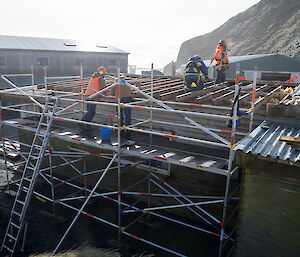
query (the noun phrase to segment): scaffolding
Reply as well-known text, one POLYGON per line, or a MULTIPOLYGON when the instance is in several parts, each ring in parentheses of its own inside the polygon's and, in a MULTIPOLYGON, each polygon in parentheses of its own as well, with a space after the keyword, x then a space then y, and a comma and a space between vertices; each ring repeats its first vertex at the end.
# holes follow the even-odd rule
MULTIPOLYGON (((94 95, 84 98, 84 80, 82 70, 80 76, 48 77, 44 68, 44 88, 38 88, 34 83, 33 73, 23 75, 32 76, 32 85, 20 88, 8 79, 10 75, 0 75, 13 88, 1 92, 4 96, 15 97, 26 102, 7 106, 1 106, 1 111, 10 111, 24 113, 29 117, 9 120, 1 120, 1 131, 4 160, 16 143, 20 144, 21 148, 12 150, 22 157, 21 161, 10 165, 5 161, 7 170, 25 164, 22 180, 17 183, 19 188, 15 201, 16 205, 23 191, 26 197, 18 211, 14 205, 1 250, 6 249, 12 256, 17 248, 20 235, 24 229, 22 247, 24 249, 27 228, 23 223, 32 194, 52 203, 54 213, 56 204, 75 210, 76 215, 54 250, 52 256, 58 252, 63 242, 80 215, 85 215, 117 230, 119 240, 126 236, 158 248, 176 256, 186 256, 185 254, 168 248, 153 240, 149 240, 131 232, 131 228, 144 216, 159 218, 199 232, 216 239, 219 243, 218 257, 229 256, 233 253, 235 242, 235 228, 232 224, 239 207, 240 180, 240 169, 234 164, 236 141, 236 135, 243 136, 247 133, 237 131, 238 112, 243 111, 251 115, 249 128, 251 131, 254 114, 256 86, 255 82, 247 86, 252 92, 252 104, 250 109, 238 108, 241 87, 238 68, 234 86, 229 87, 234 89, 232 107, 159 100, 154 95, 153 64, 149 78, 125 78, 118 72, 117 76, 108 75, 109 85, 94 95), (161 177, 170 174, 171 165, 183 167, 224 177, 225 185, 224 195, 199 195, 185 194, 161 177), (103 198, 116 204, 118 209, 118 223, 113 223, 84 210, 91 198, 103 198), (108 116, 114 120, 111 124, 81 121, 80 117, 85 103, 92 103, 112 111, 101 115, 108 116), (106 143, 96 137, 89 138, 77 134, 76 124, 89 125, 98 128, 105 127, 113 130, 112 143, 106 143), (51 90, 47 87, 50 79, 80 79, 80 92, 67 92, 51 90), (127 86, 137 94, 129 104, 120 103, 120 94, 116 102, 102 94, 114 87, 127 86), (6 137, 4 131, 4 126, 14 127, 35 134, 31 144, 6 137), (153 124, 165 125, 181 128, 189 128, 207 135, 205 139, 182 134, 168 133, 155 129, 153 124), (147 118, 135 119, 133 125, 121 127, 121 108, 131 108, 148 114, 147 118), (199 146, 223 149, 228 157, 223 157, 194 152, 181 151, 180 146, 185 144, 190 145, 194 150, 199 146), (144 177, 124 188, 121 178, 129 167, 137 167, 144 177), (201 125, 198 119, 226 121, 231 120, 232 124, 231 129, 225 130, 201 125), (117 189, 110 191, 101 189, 101 182, 115 170, 117 174, 117 189), (106 168, 87 171, 86 159, 90 156, 108 161, 106 168), (176 209, 186 209, 200 225, 194 225, 187 219, 183 220, 172 217, 170 211, 176 209), (50 195, 41 194, 34 187, 36 176, 40 176, 49 186, 50 195), (145 144, 139 144, 131 140, 125 140, 120 136, 123 130, 143 136, 145 144), (75 176, 68 178, 60 178, 56 171, 65 167, 71 167, 75 176), (172 115, 185 123, 170 122, 154 119, 157 112, 167 117, 172 115), (65 150, 57 149, 50 141, 54 139, 73 144, 65 150), (63 196, 57 195, 57 189, 65 186, 67 192, 71 188, 76 191, 76 196, 68 194, 63 196), (154 142, 154 136, 167 139, 169 147, 154 142), (207 110, 231 111, 233 116, 212 113, 207 110), (87 178, 97 174, 97 181, 90 187, 87 178), (218 215, 208 212, 206 206, 213 206, 219 211, 218 215), (201 108, 201 112, 197 112, 186 110, 187 105, 201 108), (134 85, 138 82, 148 82, 147 90, 134 85), (49 164, 45 167, 35 164, 47 159, 49 164), (164 205, 156 205, 155 198, 164 199, 164 205), (72 203, 77 200, 84 202, 79 209, 72 203), (166 164, 168 169, 156 166, 155 162, 166 164), (144 191, 135 190, 137 186, 144 186, 144 191), (102 95, 101 101, 94 100, 97 95, 102 95), (35 143, 38 139, 44 144, 40 146, 35 143), (127 201, 129 197, 136 200, 132 203, 127 201), (75 166, 82 162, 82 169, 75 166), (231 177, 239 177, 234 183, 231 177), (86 147, 95 150, 89 152, 86 147), (10 145, 9 150, 4 144, 10 145), (118 114, 112 114, 116 109, 118 114), (176 109, 169 106, 181 107, 176 109), (134 218, 125 219, 129 216, 134 218)), ((215 87, 225 89, 222 85, 213 86, 209 81, 209 88, 215 87)), ((181 98, 185 98, 193 93, 185 93, 181 98)))

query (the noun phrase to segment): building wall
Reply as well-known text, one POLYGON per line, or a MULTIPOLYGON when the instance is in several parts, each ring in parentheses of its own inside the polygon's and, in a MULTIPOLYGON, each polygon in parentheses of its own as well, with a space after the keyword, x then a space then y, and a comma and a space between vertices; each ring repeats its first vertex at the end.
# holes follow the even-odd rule
MULTIPOLYGON (((272 56, 268 56, 257 58, 255 58, 238 62, 230 63, 230 69, 231 70, 226 73, 226 78, 235 78, 237 63, 241 64, 240 65, 240 72, 248 71, 252 71, 254 70, 254 66, 257 66, 257 71, 262 71, 283 72, 287 72, 300 73, 300 62, 298 59, 285 56, 281 55, 270 55, 272 56)), ((214 69, 214 77, 216 77, 216 72, 214 69)))
MULTIPOLYGON (((257 71, 257 81, 262 80, 262 77, 263 73, 276 73, 285 74, 289 75, 289 78, 297 77, 298 78, 293 81, 295 83, 300 83, 300 71, 298 72, 287 72, 269 71, 257 71)), ((254 76, 254 71, 252 70, 244 70, 244 76, 249 80, 253 80, 254 76)))
POLYGON ((300 205, 299 197, 300 193, 300 179, 299 166, 297 167, 278 163, 274 161, 262 160, 254 156, 238 153, 237 155, 238 165, 242 167, 244 173, 242 185, 241 205, 239 213, 239 219, 237 227, 237 237, 236 235, 237 244, 235 254, 236 257, 271 257, 275 256, 280 257, 293 257, 300 256, 300 221, 299 219, 300 205))
MULTIPOLYGON (((48 76, 53 76, 80 75, 80 63, 83 59, 83 71, 85 76, 89 76, 93 72, 100 66, 102 65, 106 67, 108 71, 112 73, 117 72, 117 68, 120 67, 120 71, 127 74, 128 58, 128 54, 111 53, 69 52, 47 51, 35 51, 13 50, 0 50, 0 74, 25 73, 30 73, 30 68, 33 64, 35 78, 35 82, 39 83, 43 82, 43 64, 46 64, 47 72, 48 76)), ((15 83, 30 84, 31 82, 31 78, 13 79, 15 83)), ((0 87, 4 83, 0 82, 0 87)))

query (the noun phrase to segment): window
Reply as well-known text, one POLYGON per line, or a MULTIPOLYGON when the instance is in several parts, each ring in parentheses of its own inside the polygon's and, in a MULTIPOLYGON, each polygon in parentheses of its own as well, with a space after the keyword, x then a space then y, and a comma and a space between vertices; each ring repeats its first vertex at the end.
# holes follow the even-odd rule
POLYGON ((83 64, 85 64, 85 60, 82 58, 75 58, 75 66, 85 65, 83 64))
POLYGON ((5 66, 5 58, 1 56, 0 57, 0 66, 5 66))
POLYGON ((116 66, 117 65, 117 61, 113 59, 110 59, 108 63, 109 66, 116 66))
POLYGON ((96 45, 96 47, 101 48, 107 48, 107 46, 100 45, 96 45))
POLYGON ((65 46, 69 46, 76 47, 77 46, 76 43, 66 42, 64 44, 65 46))
POLYGON ((37 57, 36 60, 36 64, 42 66, 47 66, 48 64, 48 58, 46 57, 37 57))
POLYGON ((264 73, 263 71, 261 79, 267 81, 285 81, 289 79, 290 79, 291 75, 290 73, 264 73))

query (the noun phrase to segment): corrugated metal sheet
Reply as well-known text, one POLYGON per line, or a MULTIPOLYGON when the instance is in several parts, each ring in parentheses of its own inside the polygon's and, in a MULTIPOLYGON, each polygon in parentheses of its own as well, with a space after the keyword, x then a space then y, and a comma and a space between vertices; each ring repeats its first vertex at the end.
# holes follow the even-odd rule
POLYGON ((277 122, 265 121, 251 133, 246 137, 239 142, 236 148, 246 153, 250 153, 254 155, 260 155, 266 157, 274 158, 278 158, 281 160, 288 160, 292 162, 296 162, 300 161, 300 150, 297 150, 290 145, 284 142, 279 140, 281 136, 300 137, 300 124, 295 124, 283 123, 277 122))
POLYGON ((9 49, 30 50, 34 50, 57 51, 71 51, 88 52, 115 53, 128 54, 127 52, 111 46, 100 44, 95 44, 88 42, 66 39, 43 38, 33 37, 24 37, 14 36, 0 35, 0 49, 9 49))

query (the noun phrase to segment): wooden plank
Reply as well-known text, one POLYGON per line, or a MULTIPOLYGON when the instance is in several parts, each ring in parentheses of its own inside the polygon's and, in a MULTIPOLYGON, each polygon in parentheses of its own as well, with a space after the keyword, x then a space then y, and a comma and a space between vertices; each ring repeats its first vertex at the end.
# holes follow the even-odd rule
POLYGON ((277 91, 280 91, 281 86, 279 86, 277 87, 266 95, 266 96, 259 99, 254 103, 255 108, 257 108, 262 104, 266 103, 273 95, 277 93, 277 91))
POLYGON ((284 141, 288 143, 300 143, 300 139, 299 137, 295 138, 297 137, 284 136, 281 136, 280 139, 282 141, 284 141))
POLYGON ((189 92, 176 96, 176 101, 182 101, 193 98, 198 97, 204 95, 204 94, 212 91, 218 89, 213 85, 211 86, 205 87, 204 89, 196 91, 189 92))
POLYGON ((282 141, 283 141, 292 146, 292 148, 296 149, 294 150, 299 150, 300 148, 300 138, 298 137, 299 138, 287 136, 281 136, 279 140, 282 141))
POLYGON ((229 87, 222 88, 212 92, 210 92, 207 94, 203 96, 197 98, 198 103, 199 102, 204 99, 208 98, 211 99, 214 95, 219 94, 224 94, 222 93, 229 90, 233 90, 233 86, 227 86, 229 87))

